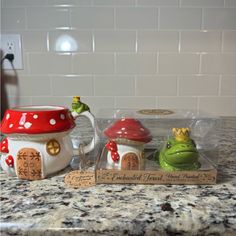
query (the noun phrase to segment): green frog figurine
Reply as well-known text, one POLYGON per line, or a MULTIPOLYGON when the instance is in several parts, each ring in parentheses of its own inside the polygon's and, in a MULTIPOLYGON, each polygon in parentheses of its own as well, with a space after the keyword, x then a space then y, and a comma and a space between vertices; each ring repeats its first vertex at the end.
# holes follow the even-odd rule
POLYGON ((160 152, 159 157, 159 161, 161 168, 167 171, 195 170, 199 168, 200 168, 200 164, 198 160, 199 156, 198 150, 197 150, 195 142, 189 137, 190 135, 190 129, 188 128, 173 128, 172 131, 175 137, 170 138, 160 152))
POLYGON ((79 114, 85 111, 89 111, 90 113, 90 110, 87 104, 86 104, 82 102, 81 103, 80 96, 74 96, 72 102, 72 112, 77 112, 75 113, 79 114))

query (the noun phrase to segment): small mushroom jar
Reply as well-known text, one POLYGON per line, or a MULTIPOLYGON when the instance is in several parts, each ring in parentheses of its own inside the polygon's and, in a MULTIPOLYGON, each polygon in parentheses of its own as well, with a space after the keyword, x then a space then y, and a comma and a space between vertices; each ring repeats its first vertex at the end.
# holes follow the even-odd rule
POLYGON ((109 140, 105 146, 108 152, 107 155, 107 169, 133 170, 137 170, 144 169, 145 162, 144 157, 144 145, 152 140, 152 137, 149 130, 142 125, 141 122, 136 119, 130 118, 125 118, 118 120, 109 127, 105 129, 104 134, 109 140))
MULTIPOLYGON (((1 166, 5 172, 12 176, 16 176, 21 179, 33 180, 42 179, 49 175, 59 171, 68 166, 73 156, 74 155, 78 154, 78 150, 73 150, 71 140, 69 134, 75 126, 74 118, 68 108, 56 106, 29 106, 27 107, 20 107, 7 110, 1 124, 1 130, 4 135, 5 133, 6 138, 2 140, 0 147, 1 155, 1 166)), ((86 111, 80 114, 88 117, 94 128, 94 119, 91 113, 86 111)), ((84 152, 86 153, 92 150, 94 146, 94 139, 85 147, 84 152)))

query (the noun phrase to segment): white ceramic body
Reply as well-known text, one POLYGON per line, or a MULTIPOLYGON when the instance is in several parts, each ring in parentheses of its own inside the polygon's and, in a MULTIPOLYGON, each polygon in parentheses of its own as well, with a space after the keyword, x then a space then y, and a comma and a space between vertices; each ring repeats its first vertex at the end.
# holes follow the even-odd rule
POLYGON ((1 143, 1 164, 2 168, 7 174, 15 176, 16 174, 18 178, 33 180, 36 179, 42 179, 65 168, 71 161, 73 156, 77 156, 80 152, 87 153, 93 150, 98 139, 96 133, 90 143, 82 147, 84 150, 79 150, 77 146, 73 148, 72 142, 69 134, 75 126, 74 120, 79 116, 84 116, 88 118, 94 129, 94 117, 90 112, 86 111, 79 114, 75 112, 71 114, 67 108, 54 106, 30 106, 26 107, 20 107, 7 110, 1 125, 2 132, 7 136, 7 142, 3 140, 1 143), (2 148, 5 144, 5 149, 2 148))
POLYGON ((117 144, 117 147, 118 153, 120 157, 118 162, 114 162, 111 156, 111 152, 109 151, 108 150, 107 157, 107 168, 110 169, 117 169, 121 170, 122 168, 122 159, 125 155, 129 153, 133 153, 137 155, 139 160, 139 169, 143 169, 145 164, 143 156, 144 154, 144 145, 133 145, 121 144, 117 144))
POLYGON ((73 155, 73 151, 72 144, 71 140, 69 136, 69 131, 66 132, 50 134, 32 135, 12 137, 8 137, 8 145, 9 153, 6 154, 2 153, 1 160, 1 165, 4 171, 8 174, 12 176, 17 176, 17 167, 18 169, 16 158, 19 151, 23 148, 32 148, 36 150, 36 151, 40 153, 41 161, 41 175, 42 179, 67 167, 72 159, 73 155), (46 147, 47 142, 52 139, 56 140, 60 145, 60 152, 56 155, 51 155, 47 152, 46 147), (14 160, 14 167, 9 167, 6 163, 6 159, 10 154, 14 160))

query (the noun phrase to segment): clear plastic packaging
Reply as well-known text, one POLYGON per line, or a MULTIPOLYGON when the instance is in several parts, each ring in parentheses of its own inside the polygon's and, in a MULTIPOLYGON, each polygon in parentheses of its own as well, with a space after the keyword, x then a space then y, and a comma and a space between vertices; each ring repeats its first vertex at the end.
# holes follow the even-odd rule
MULTIPOLYGON (((220 118, 202 111, 186 110, 177 110, 149 109, 136 110, 132 109, 101 109, 96 116, 96 131, 99 137, 99 144, 97 147, 99 155, 97 163, 97 170, 98 182, 117 183, 182 183, 190 184, 213 183, 216 181, 216 172, 218 160, 218 145, 220 140, 219 131, 221 124, 220 118), (169 140, 181 139, 181 137, 175 136, 179 131, 182 136, 182 141, 189 140, 190 144, 194 143, 196 149, 198 153, 199 168, 186 168, 186 163, 180 163, 184 167, 176 172, 176 168, 172 169, 164 168, 160 165, 160 154, 167 144, 169 140), (161 174, 172 176, 181 175, 181 180, 177 181, 173 178, 161 181, 140 182, 140 177, 135 174, 144 175, 151 171, 158 176, 161 174), (183 177, 186 173, 193 177, 189 182, 183 177), (115 175, 122 175, 118 181, 114 181, 111 176, 115 175), (207 173, 209 171, 211 180, 205 181, 204 177, 207 173), (173 132, 173 128, 177 128, 177 132, 173 132), (132 179, 133 173, 137 178, 132 179), (110 176, 108 181, 106 176, 110 176), (131 176, 127 178, 123 176, 131 176)), ((190 159, 185 159, 190 163, 190 159)))

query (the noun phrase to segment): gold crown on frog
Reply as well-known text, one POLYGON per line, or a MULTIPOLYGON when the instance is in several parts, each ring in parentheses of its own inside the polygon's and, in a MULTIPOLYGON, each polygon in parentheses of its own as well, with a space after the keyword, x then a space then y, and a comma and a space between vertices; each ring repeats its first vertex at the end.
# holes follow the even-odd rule
POLYGON ((188 128, 173 128, 172 131, 174 135, 176 140, 179 141, 185 141, 189 139, 190 133, 190 129, 188 128))
POLYGON ((80 96, 74 96, 72 102, 75 103, 79 102, 80 100, 80 96))

